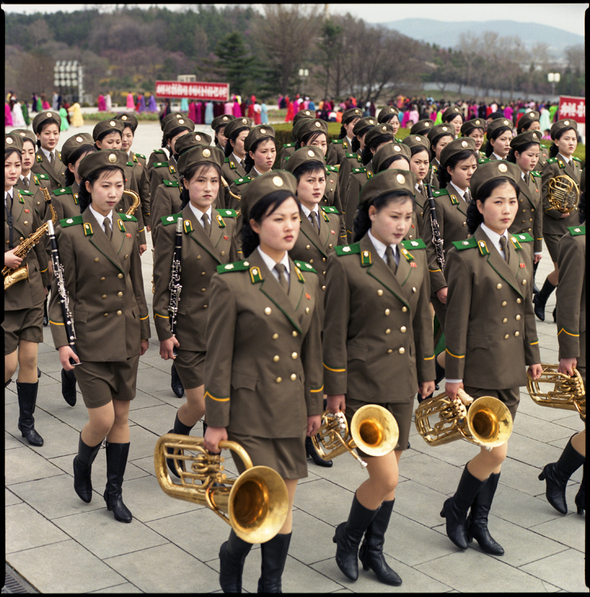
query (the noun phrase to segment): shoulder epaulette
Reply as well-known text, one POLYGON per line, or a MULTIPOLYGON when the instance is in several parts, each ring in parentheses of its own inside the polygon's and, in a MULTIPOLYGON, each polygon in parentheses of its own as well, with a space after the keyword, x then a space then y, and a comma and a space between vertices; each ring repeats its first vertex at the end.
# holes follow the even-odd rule
POLYGON ((166 152, 162 149, 154 149, 153 152, 154 153, 158 154, 161 153, 165 154, 166 152))
POLYGON ((19 190, 20 195, 31 196, 35 194, 31 191, 27 190, 22 189, 24 190, 19 190))
POLYGON ((320 209, 326 213, 335 214, 339 214, 339 212, 335 207, 331 206, 320 206, 320 209))
POLYGON ((137 222, 138 221, 136 217, 132 215, 129 215, 124 213, 120 213, 119 216, 122 219, 126 221, 133 221, 137 222))
POLYGON ((132 161, 134 163, 139 163, 139 161, 136 155, 134 153, 132 161))
POLYGON ((366 173, 367 171, 368 170, 364 167, 360 167, 358 168, 354 168, 352 169, 352 173, 355 174, 366 173))
POLYGON ((75 225, 78 225, 83 223, 83 219, 82 215, 81 215, 73 217, 61 219, 60 222, 60 226, 63 228, 75 225))
POLYGON ((436 172, 438 170, 438 166, 434 164, 430 163, 432 164, 429 164, 429 169, 433 169, 436 172))
POLYGON ((572 227, 568 227, 568 230, 572 236, 586 235, 585 234, 585 225, 581 225, 583 226, 572 227))
POLYGON ((534 177, 542 177, 542 173, 538 171, 534 170, 529 173, 534 177))
POLYGON ((546 164, 552 164, 557 162, 557 159, 553 157, 554 158, 551 158, 547 159, 546 164))
POLYGON ((155 162, 153 165, 154 168, 164 167, 168 167, 168 162, 166 161, 164 162, 155 162))
POLYGON ((44 180, 49 180, 49 175, 42 173, 41 174, 37 174, 38 178, 44 180))
POLYGON ((146 159, 146 156, 142 154, 136 153, 134 155, 139 158, 146 159))
POLYGON ((289 143, 283 144, 283 148, 288 148, 293 147, 295 146, 295 142, 293 142, 289 143))
POLYGON ((458 241, 452 241, 453 246, 454 245, 457 250, 462 250, 466 249, 475 248, 477 247, 477 241, 473 237, 471 238, 466 240, 458 241))
POLYGON ((326 165, 326 171, 329 172, 334 172, 338 173, 339 172, 339 168, 338 166, 326 165))
POLYGON ((234 180, 233 183, 238 186, 245 183, 248 183, 253 179, 249 176, 245 176, 234 180))
POLYGON ((226 157, 224 161, 224 163, 227 163, 231 169, 236 169, 236 167, 235 162, 228 157, 226 157))
POLYGON ((163 180, 163 184, 168 187, 180 187, 180 185, 178 181, 163 180))
POLYGON ((42 163, 43 161, 43 159, 41 155, 37 154, 36 159, 37 163, 42 163))
POLYGON ((350 245, 338 246, 335 247, 336 253, 338 255, 360 254, 360 243, 355 243, 350 245))
POLYGON ((244 271, 248 269, 250 265, 247 260, 238 261, 226 264, 222 264, 217 267, 217 272, 221 274, 230 272, 239 271, 244 271))
POLYGON ((490 161, 490 159, 486 157, 481 157, 483 158, 478 159, 478 163, 481 164, 482 164, 486 163, 490 161))
POLYGON ((161 219, 162 225, 168 226, 166 225, 176 224, 178 218, 182 216, 181 212, 176 214, 172 214, 167 216, 162 216, 161 219))
POLYGON ((422 239, 415 239, 413 240, 403 240, 401 243, 405 248, 409 250, 414 249, 427 249, 426 245, 422 239))
POLYGON ((343 147, 343 149, 347 149, 348 147, 348 143, 343 139, 345 138, 340 138, 342 139, 338 139, 332 140, 332 144, 341 144, 343 147))
POLYGON ((442 195, 447 195, 449 194, 447 189, 440 189, 442 190, 434 191, 433 193, 433 197, 438 197, 442 195))
POLYGON ((518 233, 510 236, 513 236, 519 243, 526 242, 533 242, 534 240, 533 238, 530 234, 526 233, 518 233))
POLYGON ((457 205, 459 204, 459 200, 455 194, 453 193, 448 193, 450 197, 451 202, 453 205, 457 205))
POLYGON ((571 159, 581 163, 582 160, 574 156, 573 155, 571 159))
POLYGON ((72 194, 71 187, 66 187, 62 188, 56 189, 52 191, 54 195, 59 196, 65 194, 72 194))
POLYGON ((216 210, 221 216, 228 217, 236 217, 238 216, 237 211, 236 211, 232 209, 216 209, 216 210))
POLYGON ((128 166, 134 167, 132 166, 134 166, 134 162, 132 161, 127 161, 126 164, 128 166))
POLYGON ((171 174, 172 174, 176 173, 176 169, 174 168, 175 167, 169 164, 169 170, 171 174))
POLYGON ((304 272, 308 272, 317 273, 317 272, 313 267, 312 265, 306 262, 294 260, 295 265, 302 271, 304 272))

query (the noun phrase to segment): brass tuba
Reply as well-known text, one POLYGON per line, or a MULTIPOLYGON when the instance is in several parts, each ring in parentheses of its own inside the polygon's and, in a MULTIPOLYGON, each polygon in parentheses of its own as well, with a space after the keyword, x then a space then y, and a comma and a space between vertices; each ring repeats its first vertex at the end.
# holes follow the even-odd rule
POLYGON ((312 437, 312 442, 319 456, 324 460, 330 460, 343 453, 348 452, 357 459, 364 469, 367 465, 353 450, 357 447, 370 456, 382 456, 392 451, 398 442, 399 432, 397 422, 391 413, 379 405, 367 404, 359 409, 352 417, 350 431, 344 414, 340 412, 335 414, 325 411, 322 416, 322 423, 317 435, 312 437))
POLYGON ((222 463, 225 459, 219 454, 212 454, 203 448, 203 438, 168 433, 160 437, 156 444, 154 457, 156 477, 163 491, 172 497, 207 506, 228 523, 239 537, 248 543, 264 543, 273 538, 282 527, 287 517, 289 500, 285 482, 275 470, 264 466, 253 467, 247 452, 237 443, 229 441, 221 441, 218 447, 230 449, 239 456, 247 469, 236 479, 227 479, 222 463), (173 459, 180 476, 180 484, 172 483, 166 463, 166 458, 173 459))
POLYGON ((586 421, 586 395, 583 380, 578 370, 574 368, 574 377, 558 372, 558 365, 551 365, 542 363, 543 371, 539 379, 533 380, 527 373, 527 388, 530 395, 534 402, 539 405, 570 410, 577 410, 583 421, 586 421), (542 391, 540 384, 549 384, 552 388, 545 387, 546 391, 542 391))
POLYGON ((131 206, 127 209, 126 215, 133 215, 139 206, 140 204, 140 198, 139 194, 131 190, 127 189, 123 191, 123 195, 128 194, 132 197, 133 201, 131 206))
POLYGON ((474 400, 460 388, 458 393, 460 400, 452 400, 444 393, 421 402, 415 413, 415 424, 418 432, 429 445, 436 446, 451 442, 461 438, 489 450, 506 442, 512 433, 513 422, 509 409, 499 399, 489 396, 480 397, 474 400), (433 426, 428 418, 438 415, 438 420, 433 426))
POLYGON ((547 194, 548 201, 551 207, 563 213, 569 213, 575 209, 578 204, 580 195, 580 190, 576 182, 570 177, 566 175, 559 175, 549 180, 547 194))

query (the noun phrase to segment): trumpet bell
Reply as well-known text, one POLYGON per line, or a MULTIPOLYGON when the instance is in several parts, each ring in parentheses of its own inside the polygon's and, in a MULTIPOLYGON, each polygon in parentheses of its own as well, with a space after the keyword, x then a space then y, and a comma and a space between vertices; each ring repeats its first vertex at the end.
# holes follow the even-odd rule
POLYGON ((548 201, 551 207, 563 213, 569 213, 575 209, 579 202, 580 190, 576 182, 570 177, 566 175, 559 175, 549 180, 547 194, 548 201))
POLYGON ((467 411, 467 423, 469 431, 472 437, 480 444, 490 448, 496 447, 506 442, 510 437, 512 430, 512 416, 507 406, 498 399, 489 396, 476 399, 469 407, 467 411))
POLYGON ((357 447, 369 456, 382 456, 392 451, 397 444, 399 437, 399 428, 396 420, 391 413, 384 408, 377 405, 368 404, 360 408, 355 414, 351 422, 351 435, 353 440, 357 447))

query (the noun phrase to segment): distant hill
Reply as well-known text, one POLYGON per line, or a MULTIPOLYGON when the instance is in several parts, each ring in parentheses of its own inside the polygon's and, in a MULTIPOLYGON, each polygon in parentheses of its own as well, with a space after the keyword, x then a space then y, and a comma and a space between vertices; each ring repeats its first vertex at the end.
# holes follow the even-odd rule
POLYGON ((584 43, 584 37, 552 26, 536 24, 525 24, 520 22, 505 20, 446 22, 422 18, 409 18, 401 20, 382 23, 385 27, 396 30, 403 34, 415 39, 429 43, 434 43, 444 47, 455 47, 459 41, 459 35, 464 32, 475 31, 495 31, 502 37, 509 36, 518 36, 529 50, 536 42, 543 42, 549 44, 549 51, 557 61, 562 59, 566 47, 584 43))

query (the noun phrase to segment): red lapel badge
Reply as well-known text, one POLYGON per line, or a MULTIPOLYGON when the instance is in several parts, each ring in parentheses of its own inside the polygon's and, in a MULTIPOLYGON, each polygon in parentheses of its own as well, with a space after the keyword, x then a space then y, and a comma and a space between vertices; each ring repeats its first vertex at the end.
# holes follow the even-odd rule
POLYGON ((128 233, 126 234, 127 238, 131 238, 132 236, 132 234, 130 233, 128 233))
POLYGON ((224 240, 228 241, 226 240, 228 240, 228 236, 224 236, 224 238, 223 236, 224 240))
POLYGON ((311 297, 307 292, 306 295, 305 293, 306 299, 310 300, 311 298, 311 297))
POLYGON ((333 230, 331 230, 331 234, 335 235, 337 233, 333 230))
POLYGON ((524 268, 527 266, 523 263, 521 263, 519 264, 520 268, 524 268))
POLYGON ((410 261, 410 266, 416 268, 417 266, 417 264, 416 263, 412 261, 411 263, 410 261))
POLYGON ((25 209, 24 211, 25 213, 29 213, 29 209, 25 209))

